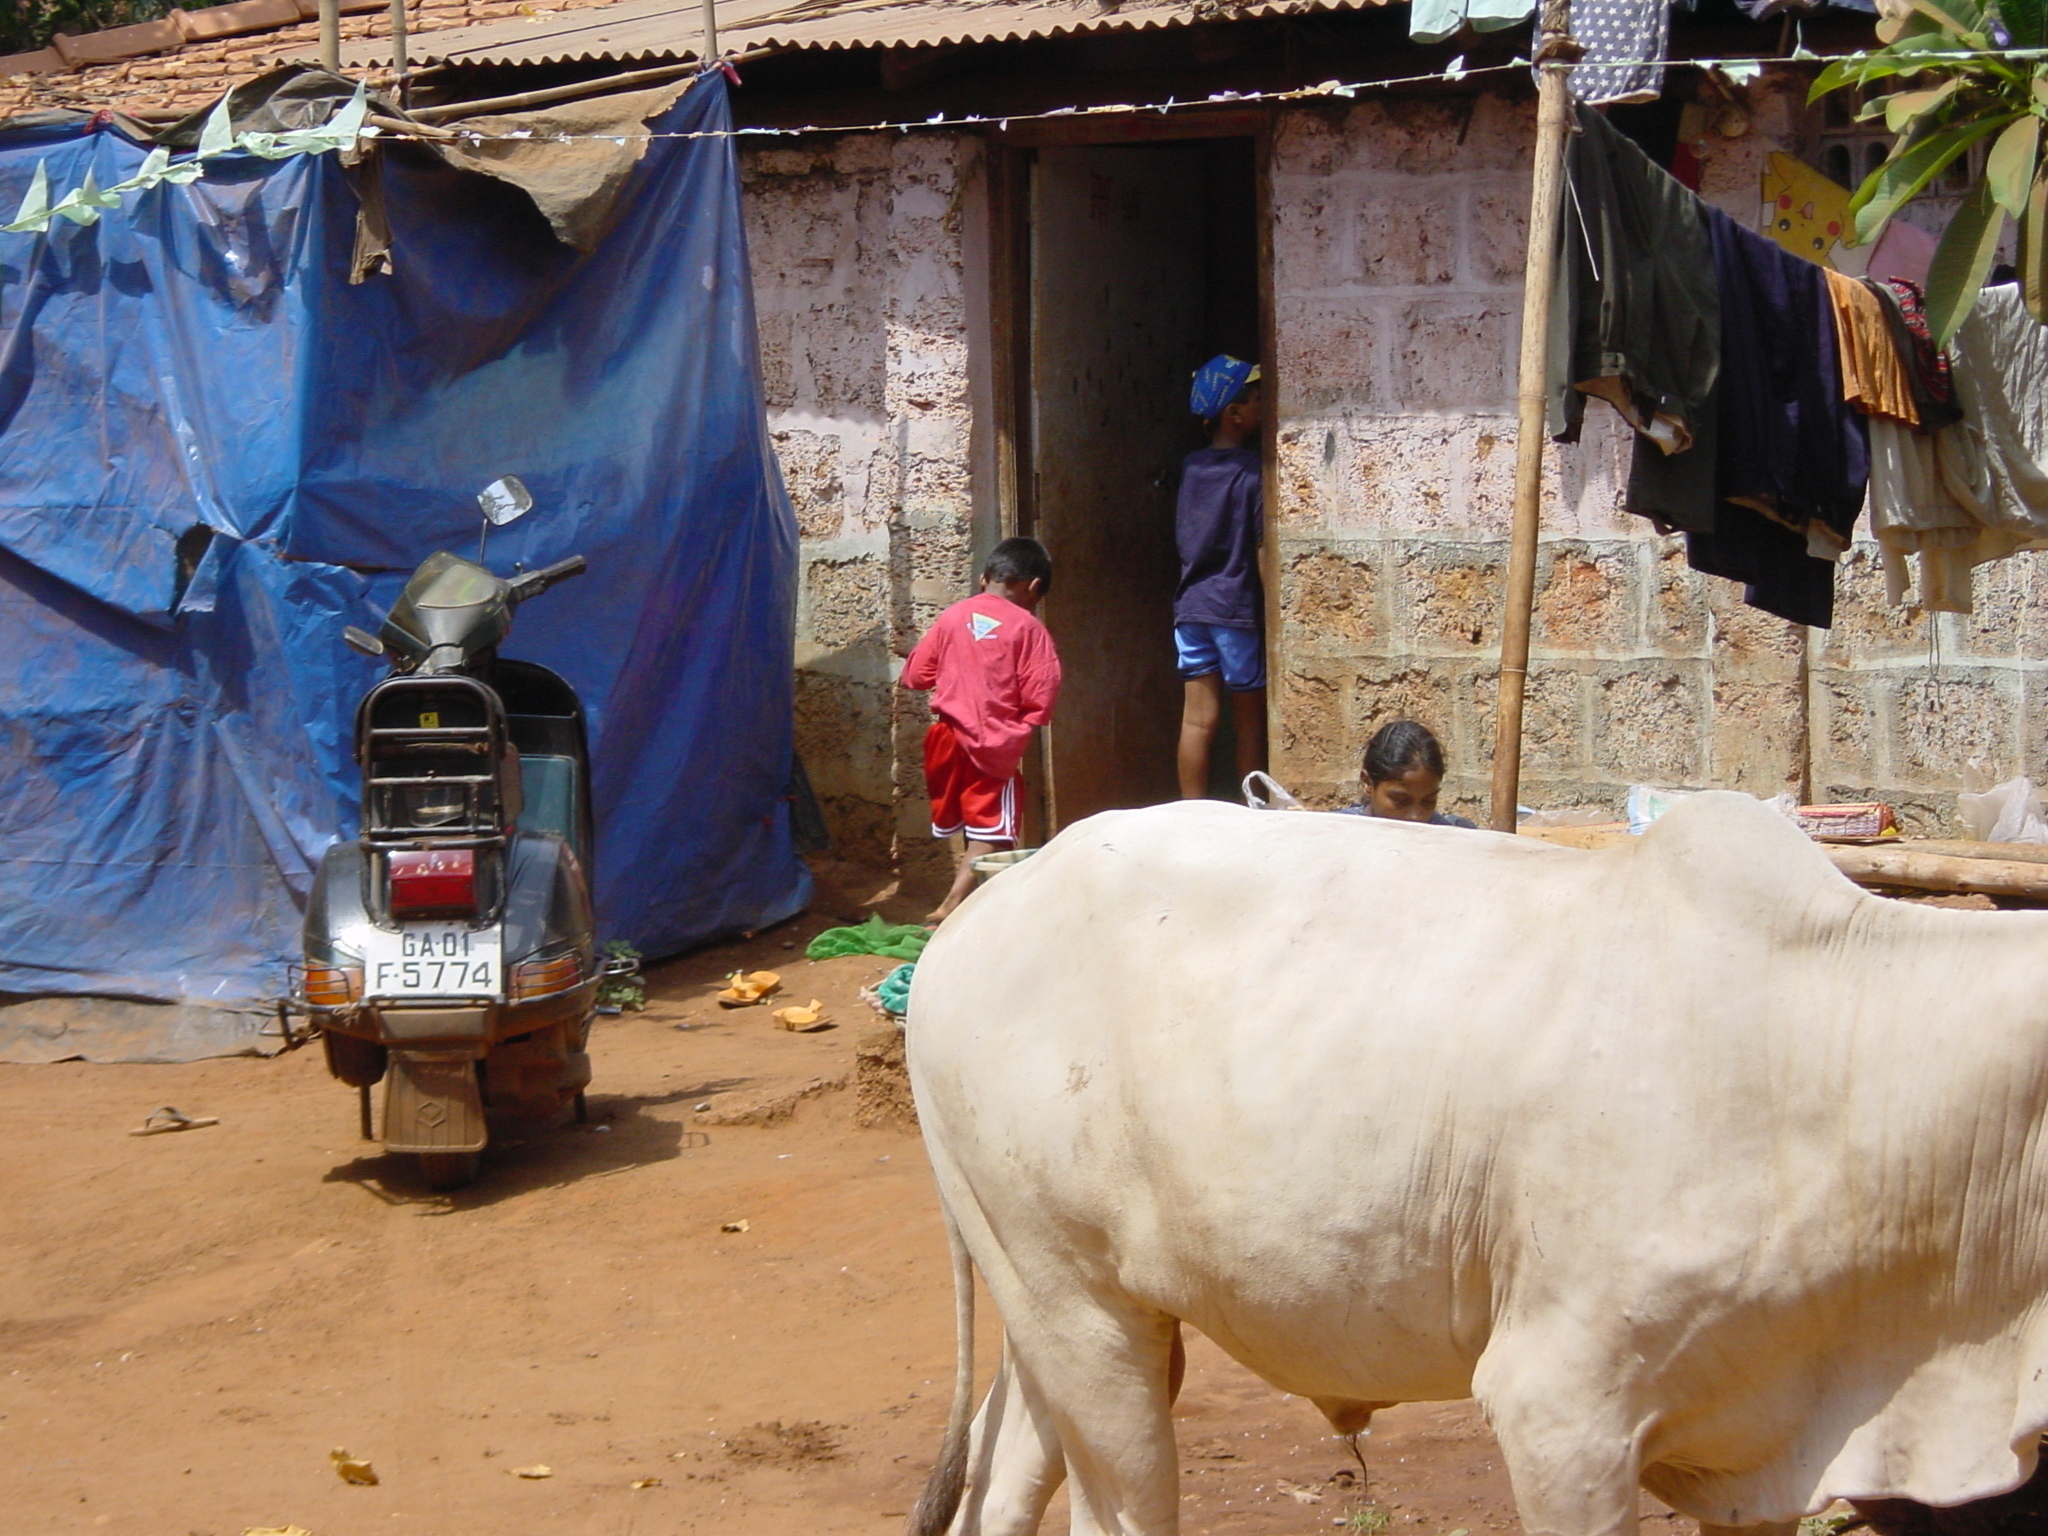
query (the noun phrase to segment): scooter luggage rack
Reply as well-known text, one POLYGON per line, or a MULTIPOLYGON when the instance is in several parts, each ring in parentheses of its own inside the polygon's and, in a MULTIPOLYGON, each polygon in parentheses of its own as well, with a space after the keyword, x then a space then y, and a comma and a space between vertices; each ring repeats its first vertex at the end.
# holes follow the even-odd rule
POLYGON ((363 768, 363 835, 368 842, 449 845, 501 839, 519 812, 519 791, 502 705, 493 691, 470 677, 443 675, 389 678, 365 698, 358 720, 358 758, 363 768), (418 772, 423 760, 437 760, 455 768, 486 767, 486 771, 418 772), (433 816, 423 813, 428 792, 442 796, 433 816), (406 716, 433 724, 379 723, 406 716), (460 723, 439 724, 443 713, 464 717, 460 723))

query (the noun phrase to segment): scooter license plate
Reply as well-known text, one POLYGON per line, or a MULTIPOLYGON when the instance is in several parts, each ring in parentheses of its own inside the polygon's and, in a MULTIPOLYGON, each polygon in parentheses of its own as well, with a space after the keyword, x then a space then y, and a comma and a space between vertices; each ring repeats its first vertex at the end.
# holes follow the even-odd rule
POLYGON ((502 986, 502 929, 496 926, 476 930, 458 922, 421 922, 404 924, 395 932, 373 928, 364 946, 365 995, 373 998, 468 997, 499 994, 502 986))

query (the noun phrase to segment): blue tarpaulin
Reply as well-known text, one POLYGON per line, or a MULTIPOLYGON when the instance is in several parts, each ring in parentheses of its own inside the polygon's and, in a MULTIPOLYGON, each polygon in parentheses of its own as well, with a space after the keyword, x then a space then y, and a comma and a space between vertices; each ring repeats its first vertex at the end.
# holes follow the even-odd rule
MULTIPOLYGON (((408 151, 387 155, 381 175, 396 270, 350 285, 358 200, 334 154, 267 161, 238 153, 209 163, 204 179, 136 194, 97 223, 0 238, 0 991, 237 1004, 280 995, 298 946, 299 911, 324 847, 356 831, 351 711, 382 666, 342 647, 344 623, 374 628, 413 565, 438 548, 475 555, 478 488, 506 473, 526 481, 537 510, 490 537, 489 563, 503 573, 583 554, 590 570, 520 609, 506 653, 556 667, 580 690, 592 724, 600 932, 657 955, 798 911, 809 891, 790 833, 792 641, 796 529, 766 435, 732 140, 656 138, 621 195, 610 234, 587 256, 560 244, 521 192, 408 151)), ((111 128, 81 125, 19 131, 0 139, 0 210, 16 206, 42 160, 56 189, 131 176, 145 151, 111 128)), ((696 83, 653 128, 687 132, 730 125, 724 82, 715 75, 696 83)))

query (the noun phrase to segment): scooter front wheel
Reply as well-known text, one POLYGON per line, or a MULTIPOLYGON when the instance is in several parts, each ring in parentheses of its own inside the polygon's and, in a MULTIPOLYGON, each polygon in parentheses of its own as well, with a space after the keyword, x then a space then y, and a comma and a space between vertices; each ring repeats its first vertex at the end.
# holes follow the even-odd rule
POLYGON ((474 1151, 415 1153, 423 1182, 431 1191, 444 1192, 461 1188, 475 1181, 480 1170, 481 1152, 474 1151))

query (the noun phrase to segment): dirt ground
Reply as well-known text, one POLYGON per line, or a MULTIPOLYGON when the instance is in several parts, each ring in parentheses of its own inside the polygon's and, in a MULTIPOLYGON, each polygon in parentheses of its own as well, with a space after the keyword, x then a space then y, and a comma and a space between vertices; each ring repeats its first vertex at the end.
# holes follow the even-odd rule
MULTIPOLYGON (((319 1049, 180 1066, 0 1066, 0 1504, 5 1531, 237 1536, 249 1527, 302 1526, 318 1536, 546 1536, 893 1532, 916 1495, 939 1441, 952 1362, 950 1282, 931 1184, 916 1135, 852 1124, 852 1037, 875 1016, 857 996, 895 961, 804 961, 802 944, 883 892, 842 866, 810 913, 778 930, 691 956, 654 972, 646 1011, 598 1021, 590 1121, 514 1133, 490 1150, 480 1182, 453 1197, 426 1194, 405 1162, 357 1140, 354 1094, 326 1076, 319 1049), (823 1000, 836 1027, 805 1035, 778 1030, 763 1007, 722 1012, 710 996, 734 967, 778 969, 791 1001, 823 1000), (141 1139, 126 1133, 162 1104, 220 1124, 141 1139), (372 1464, 377 1486, 345 1484, 328 1457, 338 1447, 372 1464), (788 1106, 776 1123, 730 1123, 788 1106)), ((1264 1536, 1344 1528, 1435 1536, 1519 1531, 1496 1448, 1471 1404, 1411 1405, 1384 1413, 1363 1445, 1372 1481, 1361 1491, 1350 1451, 1305 1403, 1276 1393, 1196 1337, 1179 1416, 1186 1531, 1264 1536)), ((1648 1531, 1681 1527, 1645 1500, 1648 1531)), ((891 898, 892 919, 921 909, 891 898)))

